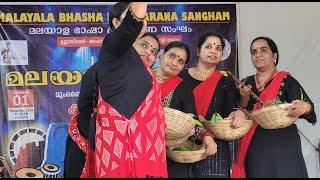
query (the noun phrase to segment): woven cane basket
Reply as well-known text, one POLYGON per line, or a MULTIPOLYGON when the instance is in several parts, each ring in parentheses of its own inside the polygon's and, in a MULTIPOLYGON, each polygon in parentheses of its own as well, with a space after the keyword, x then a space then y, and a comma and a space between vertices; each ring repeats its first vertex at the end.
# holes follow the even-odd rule
POLYGON ((194 130, 195 124, 195 122, 193 118, 189 115, 178 110, 177 110, 170 108, 166 108, 165 106, 164 111, 165 118, 167 125, 167 126, 165 134, 165 139, 168 140, 174 140, 179 139, 188 135, 193 128, 194 130))
POLYGON ((288 111, 283 110, 286 108, 292 105, 294 105, 290 103, 285 103, 283 104, 267 106, 260 109, 251 113, 250 118, 254 120, 260 126, 265 129, 275 129, 284 128, 289 126, 293 124, 299 118, 297 117, 287 117, 288 111))
POLYGON ((192 151, 182 151, 172 150, 167 148, 166 153, 168 157, 174 161, 181 163, 192 163, 205 159, 204 153, 205 151, 204 144, 198 145, 193 142, 189 140, 188 140, 181 144, 186 145, 187 145, 193 149, 192 151))
POLYGON ((181 138, 172 140, 170 139, 166 139, 165 142, 166 146, 170 148, 171 149, 178 147, 184 143, 185 140, 186 142, 187 138, 183 137, 181 138))
POLYGON ((245 135, 250 129, 253 125, 254 122, 252 120, 248 119, 245 120, 243 125, 241 127, 237 128, 233 127, 232 124, 232 119, 221 119, 223 120, 218 120, 215 124, 211 124, 211 122, 202 122, 206 130, 211 131, 217 138, 229 141, 230 140, 234 140, 239 138, 245 135))

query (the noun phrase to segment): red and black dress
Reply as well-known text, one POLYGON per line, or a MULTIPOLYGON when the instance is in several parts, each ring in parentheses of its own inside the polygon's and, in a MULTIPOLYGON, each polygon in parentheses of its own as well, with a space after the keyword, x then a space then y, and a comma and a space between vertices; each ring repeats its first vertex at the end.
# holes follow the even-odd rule
MULTIPOLYGON (((197 80, 190 76, 187 68, 181 72, 179 76, 189 83, 193 89, 197 111, 199 115, 205 116, 205 119, 210 120, 213 114, 214 113, 218 113, 224 118, 228 116, 237 106, 237 101, 239 94, 235 84, 233 80, 229 77, 223 76, 218 70, 214 73, 204 81, 197 80)), ((231 159, 230 152, 229 141, 222 140, 214 137, 214 140, 218 146, 216 154, 198 162, 192 163, 192 170, 194 178, 218 178, 222 177, 226 178, 230 177, 230 173, 231 159)))
MULTIPOLYGON (((275 129, 264 129, 255 123, 254 125, 246 135, 242 137, 239 145, 238 158, 234 166, 232 176, 236 178, 304 178, 308 177, 306 166, 302 152, 300 136, 296 124, 290 126, 285 128, 275 129)), ((298 118, 306 119, 309 123, 316 124, 316 115, 314 111, 314 105, 300 84, 287 72, 281 71, 265 85, 265 89, 261 92, 257 89, 254 76, 251 76, 244 78, 245 83, 252 85, 252 91, 259 96, 260 99, 265 102, 277 99, 283 102, 291 102, 294 100, 300 100, 302 94, 305 99, 303 101, 308 101, 312 106, 312 110, 309 114, 303 115, 298 118)), ((247 108, 248 110, 253 111, 257 110, 261 108, 260 104, 256 102, 253 98, 250 98, 247 108)))
MULTIPOLYGON (((164 140, 165 121, 158 87, 151 71, 141 59, 139 55, 132 46, 142 28, 142 22, 135 21, 129 9, 122 23, 118 28, 106 36, 100 49, 98 61, 95 66, 95 70, 98 75, 100 93, 96 126, 97 127, 95 152, 93 154, 93 158, 87 158, 86 166, 83 170, 82 177, 144 177, 167 177, 167 173, 164 140)), ((69 149, 68 157, 69 164, 77 164, 77 162, 72 162, 73 153, 73 149, 69 149)), ((86 123, 76 125, 80 128, 89 129, 85 127, 86 123)), ((90 86, 92 83, 88 77, 88 81, 82 83, 90 86)), ((92 99, 92 94, 82 94, 85 96, 92 99)), ((79 109, 80 114, 91 107, 84 109, 79 109)), ((76 138, 73 137, 74 142, 76 138)))
MULTIPOLYGON (((183 112, 192 114, 197 115, 194 98, 191 86, 185 81, 181 78, 177 76, 170 78, 166 80, 160 85, 161 93, 161 98, 163 106, 179 110, 183 112)), ((168 175, 169 178, 192 178, 193 175, 190 163, 179 163, 174 161, 167 157, 167 161, 168 175)))

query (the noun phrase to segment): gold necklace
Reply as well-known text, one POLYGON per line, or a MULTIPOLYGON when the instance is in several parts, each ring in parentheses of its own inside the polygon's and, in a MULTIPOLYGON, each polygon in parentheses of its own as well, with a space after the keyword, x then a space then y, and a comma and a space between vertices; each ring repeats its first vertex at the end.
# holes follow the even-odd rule
POLYGON ((258 85, 257 89, 260 93, 261 92, 264 90, 265 86, 265 85, 279 72, 275 69, 271 74, 268 79, 264 82, 260 82, 258 75, 257 73, 255 76, 255 80, 258 85))
POLYGON ((158 80, 163 81, 167 80, 156 74, 156 72, 155 70, 154 73, 158 80))
POLYGON ((200 75, 201 74, 198 68, 198 66, 196 66, 196 70, 198 78, 202 80, 205 80, 210 76, 204 77, 200 75))

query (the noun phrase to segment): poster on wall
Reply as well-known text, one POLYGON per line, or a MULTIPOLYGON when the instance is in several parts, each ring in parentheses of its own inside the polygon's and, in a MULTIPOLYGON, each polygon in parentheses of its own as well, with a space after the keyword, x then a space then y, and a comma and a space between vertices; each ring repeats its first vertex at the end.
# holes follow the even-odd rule
MULTIPOLYGON (((13 5, 0 5, 0 24, 1 28, 0 47, 1 54, 0 65, 1 73, 0 86, 0 177, 12 178, 26 176, 32 174, 36 177, 63 177, 65 146, 69 121, 76 108, 82 77, 86 70, 96 62, 103 39, 110 31, 108 19, 108 11, 112 8, 112 3, 94 5, 82 4, 70 5, 53 4, 13 5)), ((146 18, 148 22, 147 31, 154 33, 158 36, 162 50, 169 42, 178 40, 188 44, 191 52, 190 61, 187 66, 191 67, 195 65, 197 61, 196 48, 198 39, 203 32, 214 31, 223 35, 226 45, 222 60, 218 66, 218 70, 228 70, 234 73, 237 72, 237 28, 236 3, 215 3, 197 4, 179 3, 161 4, 154 3, 148 5, 148 12, 146 18)), ((157 61, 153 67, 157 66, 157 61)))

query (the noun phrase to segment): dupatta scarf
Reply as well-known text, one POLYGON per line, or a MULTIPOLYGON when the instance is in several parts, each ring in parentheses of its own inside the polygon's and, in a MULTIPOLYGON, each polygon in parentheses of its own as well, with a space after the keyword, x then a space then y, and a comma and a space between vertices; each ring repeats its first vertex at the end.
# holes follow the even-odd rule
MULTIPOLYGON (((237 159, 233 167, 232 172, 232 178, 246 178, 245 167, 245 160, 247 151, 251 140, 257 126, 258 125, 255 121, 253 127, 249 130, 247 134, 240 139, 240 143, 238 147, 238 152, 237 159)), ((288 72, 282 71, 277 73, 270 84, 268 85, 260 95, 259 98, 264 102, 268 101, 273 100, 275 99, 280 88, 281 83, 283 79, 283 77, 291 74, 288 72)), ((253 112, 261 108, 262 108, 260 103, 256 103, 252 111, 253 112)))

